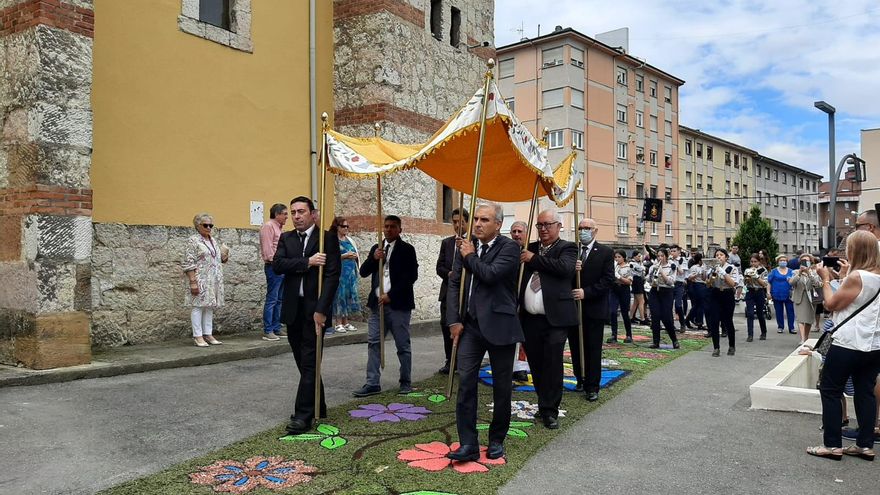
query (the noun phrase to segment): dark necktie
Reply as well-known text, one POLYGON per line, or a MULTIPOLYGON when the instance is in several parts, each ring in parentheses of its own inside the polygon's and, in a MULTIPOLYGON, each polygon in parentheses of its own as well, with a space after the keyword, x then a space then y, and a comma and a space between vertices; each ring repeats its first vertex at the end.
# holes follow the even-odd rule
MULTIPOLYGON (((475 304, 472 304, 472 297, 473 285, 474 281, 472 273, 468 273, 469 280, 467 298, 467 303, 468 313, 476 320, 476 313, 475 304)), ((489 244, 482 244, 480 247, 478 257, 481 258, 486 254, 489 248, 489 244)))
POLYGON ((307 233, 303 232, 298 232, 298 234, 300 238, 302 246, 302 253, 303 257, 305 257, 306 245, 307 237, 307 233))

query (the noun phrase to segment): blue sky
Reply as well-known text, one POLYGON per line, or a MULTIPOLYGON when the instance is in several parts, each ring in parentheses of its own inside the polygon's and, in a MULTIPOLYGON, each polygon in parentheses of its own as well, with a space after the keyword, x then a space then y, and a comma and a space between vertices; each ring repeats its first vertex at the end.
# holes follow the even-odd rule
MULTIPOLYGON (((495 0, 495 45, 500 46, 520 40, 521 25, 526 37, 536 37, 540 23, 542 35, 551 32, 556 25, 573 28, 589 36, 623 27, 630 28, 629 53, 687 81, 681 89, 679 123, 739 143, 771 157, 828 177, 827 115, 814 108, 813 101, 824 100, 836 107, 836 158, 859 150, 860 129, 880 127, 880 3, 875 0, 820 1, 794 0, 660 1, 640 0, 554 0, 551 8, 542 8, 550 4, 533 0, 495 0)), ((880 173, 880 163, 868 167, 880 173)))

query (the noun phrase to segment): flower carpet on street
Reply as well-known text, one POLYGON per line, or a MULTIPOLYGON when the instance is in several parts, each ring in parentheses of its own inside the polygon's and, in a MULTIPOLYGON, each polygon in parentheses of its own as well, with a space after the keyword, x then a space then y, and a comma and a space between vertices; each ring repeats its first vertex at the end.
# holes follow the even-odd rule
MULTIPOLYGON (((527 460, 578 420, 654 369, 707 343, 704 339, 684 339, 680 350, 649 349, 643 344, 618 344, 621 348, 605 348, 604 356, 603 388, 598 402, 588 403, 582 394, 570 391, 563 394, 560 429, 550 431, 534 418, 538 401, 533 391, 515 389, 510 407, 512 418, 505 442, 506 458, 491 460, 486 457, 487 435, 494 408, 491 386, 485 383, 479 386, 478 431, 482 448, 479 459, 472 462, 453 462, 444 456, 457 447, 458 437, 455 421, 455 397, 445 397, 446 375, 436 375, 415 385, 415 392, 398 396, 395 389, 329 408, 327 417, 320 419, 312 430, 298 435, 287 435, 281 425, 147 477, 128 482, 103 492, 109 495, 244 493, 326 495, 334 494, 443 495, 492 494, 511 479, 527 460)), ((567 355, 565 381, 575 382, 567 355)), ((332 375, 325 375, 325 381, 332 381, 332 375)))

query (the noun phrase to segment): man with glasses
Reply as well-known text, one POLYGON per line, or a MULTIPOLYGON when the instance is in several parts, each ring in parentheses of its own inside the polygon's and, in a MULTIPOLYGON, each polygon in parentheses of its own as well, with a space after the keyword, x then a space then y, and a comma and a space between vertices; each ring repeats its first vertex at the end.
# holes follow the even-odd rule
POLYGON ((449 276, 451 275, 454 256, 459 242, 462 238, 470 217, 467 209, 453 209, 452 214, 452 224, 455 234, 443 239, 436 264, 436 272, 442 281, 439 294, 440 308, 440 321, 444 344, 445 364, 438 370, 438 374, 448 374, 452 347, 452 340, 446 318, 446 300, 449 276))
POLYGON ((279 240, 272 267, 276 274, 286 275, 282 290, 281 321, 287 325, 288 338, 300 376, 295 403, 295 410, 286 429, 289 434, 300 434, 310 430, 313 418, 326 416, 326 405, 322 382, 321 393, 322 404, 313 404, 315 399, 317 339, 323 339, 325 327, 331 319, 332 302, 338 289, 341 261, 339 243, 336 235, 331 232, 324 232, 324 253, 319 252, 318 231, 314 219, 315 206, 312 200, 302 195, 291 200, 290 209, 295 230, 283 233, 279 240), (320 266, 324 267, 320 295, 318 291, 320 266))
POLYGON ((286 335, 281 329, 280 319, 281 315, 281 288, 284 278, 284 274, 276 274, 272 268, 272 263, 282 231, 288 217, 288 209, 286 205, 279 203, 273 205, 270 209, 270 219, 260 228, 260 252, 264 265, 267 287, 266 297, 263 314, 263 322, 264 334, 262 339, 268 341, 278 341, 280 336, 286 335))
POLYGON ((598 400, 601 374, 601 362, 604 328, 605 323, 609 316, 608 295, 615 280, 613 264, 613 250, 609 247, 597 242, 598 229, 594 220, 590 218, 586 218, 578 224, 578 232, 581 243, 581 251, 576 266, 577 274, 581 279, 581 289, 572 289, 574 300, 582 300, 582 322, 584 330, 584 360, 586 369, 581 370, 580 359, 580 344, 577 326, 569 332, 569 343, 575 372, 579 384, 583 383, 584 390, 588 401, 593 402, 598 400))
POLYGON ((563 351, 570 328, 578 325, 577 308, 573 297, 569 297, 574 285, 575 263, 577 259, 577 248, 575 243, 560 239, 561 219, 557 210, 545 210, 540 213, 536 225, 539 240, 528 245, 528 249, 521 253, 520 260, 524 265, 524 274, 519 292, 520 318, 525 338, 525 347, 538 399, 538 415, 548 429, 558 429, 558 413, 563 391, 563 351))
POLYGON ((875 210, 866 210, 857 217, 855 227, 856 230, 865 230, 871 232, 878 240, 878 248, 880 248, 880 219, 878 219, 878 212, 875 210))

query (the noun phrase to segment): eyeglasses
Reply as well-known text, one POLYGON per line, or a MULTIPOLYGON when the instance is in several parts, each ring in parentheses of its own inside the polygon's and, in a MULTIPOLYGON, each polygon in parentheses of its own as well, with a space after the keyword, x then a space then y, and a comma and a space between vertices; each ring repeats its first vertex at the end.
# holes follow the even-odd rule
POLYGON ((340 228, 349 228, 349 225, 340 225, 340 228))
POLYGON ((856 223, 855 226, 856 231, 862 227, 870 227, 873 225, 870 223, 856 223))
POLYGON ((544 223, 540 222, 535 224, 536 229, 540 230, 549 229, 553 226, 557 224, 560 224, 562 222, 550 222, 544 223))
POLYGON ((206 224, 204 223, 200 225, 205 228, 212 228, 215 226, 212 224, 206 224))

